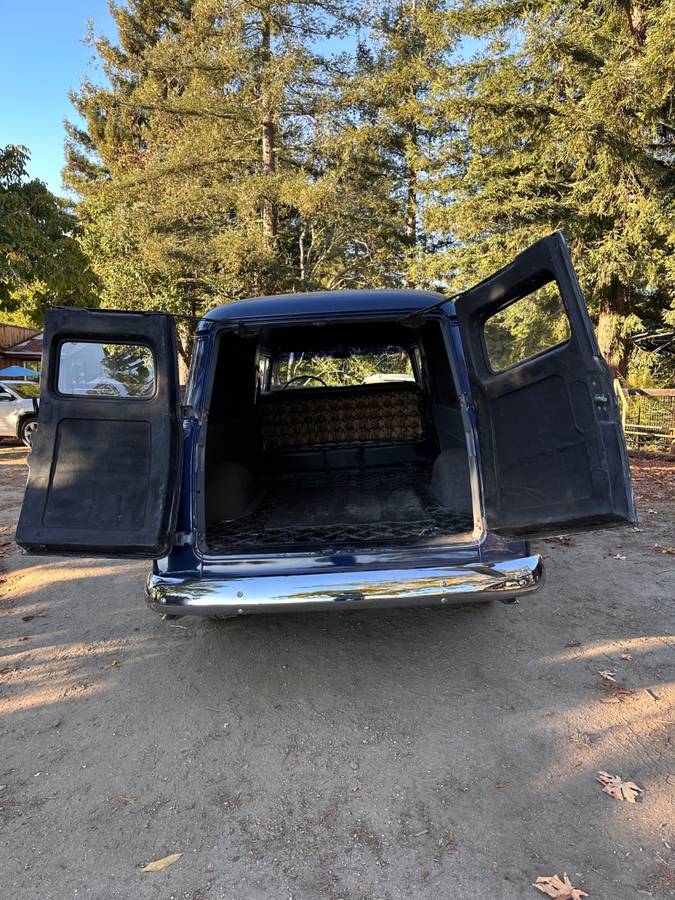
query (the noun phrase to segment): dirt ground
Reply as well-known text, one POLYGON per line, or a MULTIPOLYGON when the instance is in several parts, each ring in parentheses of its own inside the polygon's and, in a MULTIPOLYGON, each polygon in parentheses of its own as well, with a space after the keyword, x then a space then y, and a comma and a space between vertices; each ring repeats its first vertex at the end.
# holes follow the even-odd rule
POLYGON ((0 455, 0 654, 0 897, 15 900, 62 898, 227 898, 231 900, 469 900, 543 897, 530 884, 539 875, 567 874, 595 900, 675 896, 675 556, 664 551, 675 543, 675 464, 639 459, 635 467, 641 527, 593 533, 536 545, 546 558, 548 583, 540 593, 512 607, 495 605, 436 610, 319 614, 242 620, 217 624, 187 619, 165 623, 143 605, 144 563, 21 557, 11 541, 25 478, 25 453, 3 444, 0 455), (645 790, 643 803, 618 802, 603 793, 595 777, 600 769, 633 781, 645 790), (158 873, 142 873, 143 865, 171 853, 183 853, 178 862, 158 873), (613 671, 616 682, 601 678, 599 671, 613 671))

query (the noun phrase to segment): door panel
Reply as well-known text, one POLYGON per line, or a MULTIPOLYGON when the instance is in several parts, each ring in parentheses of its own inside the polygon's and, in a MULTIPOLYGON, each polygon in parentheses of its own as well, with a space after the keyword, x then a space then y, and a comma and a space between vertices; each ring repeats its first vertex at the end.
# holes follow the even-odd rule
POLYGON ((528 534, 636 522, 626 448, 610 374, 600 352, 563 236, 559 232, 534 244, 508 266, 456 299, 456 312, 460 326, 476 410, 485 509, 488 528, 504 534, 528 534), (519 320, 515 304, 525 298, 538 295, 548 305, 552 299, 551 287, 558 290, 562 320, 546 319, 539 332, 531 337, 535 355, 528 356, 527 320, 519 320), (501 316, 499 330, 486 339, 486 324, 496 315, 511 309, 520 347, 509 346, 508 320, 501 316), (493 367, 496 357, 505 367, 496 372, 493 367))
POLYGON ((31 552, 83 553, 154 558, 166 554, 171 547, 180 477, 180 436, 175 329, 173 318, 167 315, 56 308, 46 314, 38 431, 29 461, 30 474, 17 531, 17 543, 31 552))

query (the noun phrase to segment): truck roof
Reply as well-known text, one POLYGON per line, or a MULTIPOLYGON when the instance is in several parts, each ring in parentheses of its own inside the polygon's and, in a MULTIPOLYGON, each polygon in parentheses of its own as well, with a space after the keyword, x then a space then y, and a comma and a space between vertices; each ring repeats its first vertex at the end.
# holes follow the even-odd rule
POLYGON ((442 293, 430 291, 385 289, 380 290, 356 290, 324 291, 265 296, 226 304, 209 311, 203 318, 208 321, 235 321, 299 316, 317 318, 334 314, 340 315, 391 312, 395 314, 418 311, 442 302, 446 299, 442 293))

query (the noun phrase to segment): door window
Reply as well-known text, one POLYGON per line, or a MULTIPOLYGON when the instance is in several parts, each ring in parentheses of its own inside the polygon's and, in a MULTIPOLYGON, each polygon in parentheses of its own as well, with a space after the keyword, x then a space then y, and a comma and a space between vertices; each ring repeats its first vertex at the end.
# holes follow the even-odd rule
POLYGON ((514 301, 486 320, 484 324, 484 340, 488 358, 493 372, 503 371, 568 340, 570 336, 570 324, 556 282, 550 282, 531 293, 514 301))
POLYGON ((114 342, 65 341, 60 344, 59 353, 57 388, 61 395, 133 399, 148 399, 155 394, 155 364, 152 352, 146 345, 114 342))

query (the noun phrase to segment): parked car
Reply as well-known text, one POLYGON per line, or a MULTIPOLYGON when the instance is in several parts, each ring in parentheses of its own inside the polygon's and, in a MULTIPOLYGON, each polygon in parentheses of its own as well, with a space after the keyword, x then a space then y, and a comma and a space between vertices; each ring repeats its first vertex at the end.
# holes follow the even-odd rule
POLYGON ((543 564, 526 539, 534 535, 636 522, 625 444, 615 397, 563 238, 557 233, 534 244, 505 268, 456 298, 415 290, 343 291, 265 297, 223 306, 206 314, 197 330, 184 406, 180 407, 174 319, 164 314, 65 309, 47 311, 39 422, 16 540, 28 552, 153 558, 146 594, 153 610, 169 615, 202 614, 224 618, 264 612, 453 604, 494 599, 510 601, 541 586, 543 564), (79 343, 87 343, 87 365, 100 358, 101 377, 109 377, 113 361, 117 381, 144 372, 137 392, 118 396, 80 395, 61 359, 76 359, 79 343), (550 304, 548 327, 513 336, 504 323, 532 301, 550 304), (398 374, 402 378, 365 381, 369 374, 398 374))
POLYGON ((6 437, 17 438, 30 448, 34 433, 37 428, 39 387, 35 382, 25 381, 1 380, 0 385, 0 438, 6 437))

